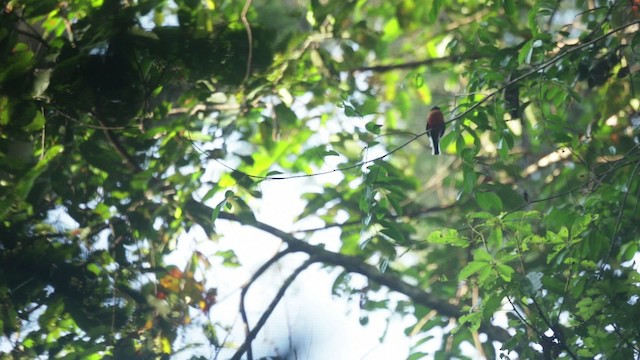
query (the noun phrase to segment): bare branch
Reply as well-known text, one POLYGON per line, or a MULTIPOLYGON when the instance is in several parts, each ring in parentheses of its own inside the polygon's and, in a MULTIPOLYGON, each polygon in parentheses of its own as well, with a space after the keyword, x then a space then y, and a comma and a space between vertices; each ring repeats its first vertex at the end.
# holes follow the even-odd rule
MULTIPOLYGON (((280 288, 278 292, 255 326, 247 335, 244 342, 230 360, 240 360, 242 355, 247 351, 248 360, 253 360, 253 357, 251 353, 251 343, 275 309, 277 305, 284 295, 287 289, 302 271, 303 271, 316 261, 312 256, 311 258, 307 260, 294 271, 285 281, 280 288)), ((246 295, 246 291, 249 287, 244 287, 242 296, 246 295)), ((246 317, 245 313, 244 317, 246 317)))
MULTIPOLYGON (((418 218, 424 215, 432 213, 437 212, 448 210, 456 206, 456 203, 452 203, 452 204, 427 208, 420 209, 417 211, 409 213, 405 213, 401 215, 387 216, 386 219, 395 219, 403 217, 406 218, 418 218)), ((294 234, 303 233, 309 233, 326 230, 337 227, 342 228, 363 224, 361 220, 352 220, 338 223, 327 224, 323 226, 312 228, 297 230, 293 232, 294 234)))
POLYGON ((135 160, 130 156, 119 142, 114 138, 109 130, 105 127, 103 122, 99 118, 98 120, 101 126, 103 126, 103 130, 106 138, 116 151, 120 157, 124 160, 128 168, 133 171, 137 172, 141 172, 142 170, 135 160))
POLYGON ((259 330, 256 326, 255 334, 251 331, 245 307, 245 300, 249 287, 270 267, 283 257, 291 252, 288 248, 286 250, 279 252, 270 259, 264 264, 253 274, 248 282, 242 288, 240 303, 240 313, 245 326, 246 337, 245 344, 245 350, 247 353, 249 359, 253 359, 251 343, 255 336, 259 330))
POLYGON ((455 62, 466 59, 471 60, 478 59, 480 56, 477 54, 470 55, 451 55, 438 58, 431 58, 427 59, 396 64, 385 65, 365 66, 361 67, 351 70, 352 73, 359 72, 364 72, 369 71, 379 73, 403 69, 412 69, 417 68, 422 66, 426 66, 438 63, 447 62, 455 62))
POLYGON ((243 82, 246 82, 250 75, 252 66, 253 48, 253 43, 252 32, 250 24, 248 21, 246 16, 251 5, 252 0, 246 0, 242 11, 240 17, 242 21, 245 26, 247 34, 248 48, 247 60, 245 76, 244 77, 243 82))
MULTIPOLYGON (((624 196, 620 205, 614 228, 614 231, 611 237, 609 247, 607 254, 602 263, 599 278, 603 276, 605 268, 611 256, 618 233, 620 229, 620 225, 625 206, 629 195, 629 191, 628 190, 624 192, 624 196)), ((626 189, 631 189, 631 184, 634 179, 637 179, 636 175, 640 166, 640 160, 638 160, 628 180, 626 185, 626 189)))

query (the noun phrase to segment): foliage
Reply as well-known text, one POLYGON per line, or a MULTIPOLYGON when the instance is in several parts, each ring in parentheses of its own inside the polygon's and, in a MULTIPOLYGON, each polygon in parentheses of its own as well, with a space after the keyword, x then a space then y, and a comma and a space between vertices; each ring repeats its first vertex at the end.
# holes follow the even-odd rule
MULTIPOLYGON (((361 294, 363 309, 392 311, 414 319, 412 360, 430 350, 436 358, 465 357, 460 344, 471 343, 479 354, 492 358, 517 354, 522 358, 631 358, 640 356, 638 250, 640 186, 640 130, 638 2, 462 1, 368 1, 319 0, 286 2, 202 0, 74 0, 70 1, 15 0, 2 2, 0 37, 0 324, 5 358, 165 358, 184 350, 179 333, 199 327, 214 349, 233 346, 219 340, 217 321, 206 316, 216 301, 216 289, 205 280, 212 259, 197 250, 190 254, 187 267, 179 268, 166 262, 181 235, 194 228, 202 229, 213 242, 219 237, 213 223, 232 220, 279 237, 287 246, 253 277, 292 252, 306 252, 310 259, 296 274, 314 261, 346 270, 336 281, 336 292, 361 294), (298 218, 321 220, 326 226, 307 232, 309 237, 328 228, 340 228, 340 251, 335 253, 257 221, 251 210, 261 202, 260 182, 306 177, 317 189, 302 196, 307 205, 298 218), (437 103, 449 118, 440 157, 430 157, 424 130, 426 110, 437 103), (432 329, 454 325, 436 352, 420 346, 432 329), (400 302, 374 301, 382 286, 406 295, 400 302), (365 288, 355 288, 348 273, 363 273, 370 283, 365 288), (336 182, 325 183, 322 174, 337 174, 336 182), (506 312, 505 323, 494 321, 506 312)), ((216 254, 226 266, 239 266, 232 250, 216 254)), ((257 325, 235 355, 250 354, 257 325)))

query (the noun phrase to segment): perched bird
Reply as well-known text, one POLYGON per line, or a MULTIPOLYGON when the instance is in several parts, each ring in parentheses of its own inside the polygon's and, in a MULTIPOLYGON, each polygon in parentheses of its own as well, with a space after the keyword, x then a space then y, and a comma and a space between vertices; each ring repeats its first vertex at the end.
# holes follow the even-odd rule
POLYGON ((435 106, 431 110, 427 118, 426 130, 429 131, 429 136, 433 155, 440 155, 440 138, 444 135, 445 127, 444 117, 439 107, 435 106))

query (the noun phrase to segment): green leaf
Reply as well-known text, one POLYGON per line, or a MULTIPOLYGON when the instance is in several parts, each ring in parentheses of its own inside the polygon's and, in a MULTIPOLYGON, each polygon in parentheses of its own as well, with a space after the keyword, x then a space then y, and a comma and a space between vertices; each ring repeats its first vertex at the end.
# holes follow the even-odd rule
POLYGON ((238 258, 234 251, 230 249, 231 250, 226 250, 216 251, 215 256, 221 257, 223 260, 222 266, 229 267, 233 268, 238 267, 241 265, 238 258))
POLYGON ((275 106, 275 115, 276 115, 275 119, 278 123, 281 128, 288 129, 294 127, 298 122, 298 118, 294 112, 288 107, 285 104, 281 103, 275 106))
POLYGON ((387 222, 388 227, 381 230, 379 231, 382 233, 392 239, 396 242, 400 244, 402 244, 406 243, 406 241, 405 237, 396 224, 391 222, 387 222))
POLYGON ((487 242, 490 246, 494 247, 498 247, 503 245, 503 229, 499 227, 494 227, 490 233, 488 239, 487 237, 487 242))
POLYGON ((521 64, 530 64, 533 52, 532 42, 531 41, 527 41, 521 49, 520 49, 518 57, 518 63, 521 64))
POLYGON ((348 117, 357 117, 362 118, 363 114, 354 106, 348 101, 344 100, 340 106, 344 108, 345 114, 348 117))
POLYGON ((496 268, 500 277, 506 282, 510 282, 514 273, 514 272, 513 268, 505 264, 499 263, 497 265, 496 263, 496 268))
POLYGON ((479 206, 485 210, 490 210, 501 211, 503 206, 500 198, 495 193, 491 192, 476 192, 476 200, 479 206))
POLYGON ((16 193, 20 199, 24 200, 27 196, 31 190, 36 180, 47 168, 49 163, 60 154, 62 153, 64 149, 62 145, 56 145, 47 150, 44 155, 39 161, 25 176, 21 178, 16 186, 16 193))
POLYGON ((464 325, 468 326, 470 331, 474 332, 478 330, 481 324, 482 318, 482 313, 475 311, 468 314, 463 315, 457 320, 459 321, 458 326, 451 332, 454 334, 458 332, 464 325))
POLYGON ((385 273, 388 267, 389 263, 389 259, 385 257, 385 259, 384 257, 380 263, 378 269, 379 267, 380 272, 385 273))
POLYGON ((503 0, 503 6, 507 15, 510 16, 514 15, 516 13, 517 7, 514 0, 503 0))
POLYGON ((216 205, 212 213, 211 218, 212 222, 216 222, 215 221, 218 217, 222 208, 228 205, 228 200, 234 198, 235 194, 234 195, 233 191, 227 190, 225 193, 225 198, 216 205))
POLYGON ((379 125, 372 121, 367 123, 366 122, 365 128, 367 131, 376 135, 379 135, 381 132, 380 128, 381 130, 382 125, 379 125))
POLYGON ((472 193, 473 190, 475 186, 477 179, 476 174, 472 166, 466 165, 467 164, 463 165, 463 191, 468 194, 472 193))
POLYGON ((492 318, 497 310, 502 306, 502 302, 503 298, 502 294, 490 293, 489 292, 483 300, 482 312, 485 320, 488 320, 492 318))
POLYGON ((337 152, 333 150, 326 150, 328 151, 324 151, 322 154, 323 157, 333 156, 337 156, 341 155, 337 152))
POLYGON ((464 248, 469 246, 469 241, 465 238, 461 237, 455 229, 448 229, 443 231, 435 231, 430 234, 427 239, 428 242, 438 244, 448 244, 453 246, 460 247, 464 248))
POLYGON ((359 207, 365 214, 370 212, 374 196, 375 190, 370 186, 365 186, 364 191, 364 196, 359 197, 359 207))
POLYGON ((101 271, 100 267, 96 264, 94 263, 90 263, 86 265, 87 270, 96 275, 100 275, 101 271))
POLYGON ((440 9, 443 4, 444 3, 440 0, 433 0, 431 4, 431 6, 428 13, 428 17, 429 23, 435 23, 438 18, 440 11, 440 9))
POLYGON ((461 280, 465 280, 471 276, 472 275, 484 269, 489 268, 490 270, 490 264, 486 262, 482 261, 471 261, 461 269, 458 275, 458 279, 461 280))
POLYGON ((479 248, 474 251, 474 257, 475 261, 488 262, 493 262, 494 260, 493 256, 492 256, 483 248, 479 248))

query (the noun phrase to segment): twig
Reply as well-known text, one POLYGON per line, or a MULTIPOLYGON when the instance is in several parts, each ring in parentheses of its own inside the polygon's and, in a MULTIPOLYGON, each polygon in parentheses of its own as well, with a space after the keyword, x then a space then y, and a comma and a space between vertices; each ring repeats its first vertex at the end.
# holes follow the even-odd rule
POLYGON ((467 55, 469 56, 459 55, 451 55, 438 58, 431 58, 427 59, 396 64, 385 65, 365 66, 357 68, 351 70, 352 73, 359 72, 363 72, 370 71, 378 73, 386 72, 401 69, 411 69, 423 66, 431 65, 436 63, 445 62, 453 62, 465 59, 474 60, 480 57, 478 54, 467 55))
POLYGON ((52 110, 57 114, 65 118, 66 119, 79 124, 87 128, 95 129, 110 130, 123 130, 135 128, 135 126, 120 126, 116 127, 108 126, 104 125, 101 121, 99 126, 85 123, 80 120, 75 118, 70 115, 66 114, 61 111, 57 109, 52 110))
POLYGON ((600 174, 596 177, 594 177, 581 184, 578 185, 563 192, 555 194, 545 198, 526 201, 521 205, 516 207, 509 211, 504 214, 508 215, 524 208, 531 204, 536 203, 543 202, 555 199, 560 198, 573 193, 593 183, 599 184, 603 181, 605 177, 624 167, 632 164, 638 161, 638 160, 634 161, 630 161, 622 162, 616 166, 612 166, 612 168, 600 174))
MULTIPOLYGON (((558 326, 551 324, 551 323, 545 314, 542 310, 535 298, 531 298, 539 314, 543 321, 553 333, 553 337, 558 343, 556 344, 563 348, 570 355, 572 359, 577 360, 577 356, 570 350, 563 336, 558 329, 558 326)), ((543 336, 548 339, 544 332, 539 332, 539 336, 541 337, 543 336)))
MULTIPOLYGON (((422 209, 420 211, 409 213, 405 213, 401 215, 394 215, 386 216, 385 219, 389 220, 404 217, 410 218, 414 218, 431 213, 448 210, 458 205, 457 203, 453 203, 448 205, 434 207, 422 209)), ((362 224, 362 220, 352 220, 341 223, 326 224, 326 225, 314 228, 310 228, 293 231, 294 234, 303 233, 307 233, 327 230, 333 228, 338 227, 342 228, 362 224)))
POLYGON ((288 248, 286 250, 279 252, 266 262, 253 274, 248 282, 242 288, 240 300, 240 308, 239 310, 243 321, 245 325, 246 339, 249 339, 246 350, 248 355, 249 360, 253 358, 252 352, 251 341, 252 341, 250 327, 247 316, 245 306, 245 298, 249 288, 265 271, 280 259, 291 252, 288 248))
POLYGON ((637 172, 640 166, 640 160, 637 160, 636 165, 633 170, 627 182, 626 186, 626 190, 624 196, 620 205, 618 213, 614 227, 614 231, 610 240, 609 248, 606 256, 603 261, 601 265, 600 274, 598 274, 598 278, 601 279, 604 273, 604 269, 607 264, 612 253, 616 238, 619 231, 620 224, 629 193, 631 183, 636 177, 637 172))
MULTIPOLYGON (((302 271, 303 271, 316 261, 313 256, 301 265, 286 279, 273 299, 252 330, 247 335, 244 342, 230 360, 240 360, 243 354, 247 351, 248 360, 254 360, 251 351, 251 343, 265 324, 268 319, 273 312, 288 288, 302 271)), ((245 291, 243 288, 243 294, 245 291)))
POLYGON ((99 123, 103 126, 103 129, 105 136, 109 142, 124 161, 129 169, 136 172, 141 172, 142 170, 135 160, 131 157, 117 140, 113 137, 108 129, 104 125, 102 121, 98 119, 99 123))
POLYGON ((224 163, 217 159, 213 158, 212 159, 224 167, 232 171, 236 171, 247 177, 265 180, 286 180, 299 178, 312 177, 350 170, 371 163, 382 160, 405 147, 420 137, 430 132, 428 130, 414 136, 414 137, 388 152, 376 158, 359 162, 351 165, 311 174, 299 174, 280 176, 262 176, 249 174, 238 170, 224 163))
MULTIPOLYGON (((570 49, 545 62, 531 70, 507 82, 500 87, 493 91, 458 115, 444 123, 447 124, 458 121, 495 96, 503 91, 508 87, 526 78, 542 71, 559 61, 561 59, 572 53, 580 50, 604 39, 633 25, 640 24, 640 20, 636 20, 612 30, 590 41, 574 46, 570 49)), ((344 171, 356 168, 366 164, 382 160, 405 147, 417 139, 429 133, 429 129, 417 135, 385 154, 373 159, 359 162, 355 164, 326 171, 309 174, 299 174, 280 176, 265 176, 249 174, 233 168, 217 159, 213 159, 221 165, 229 170, 236 171, 250 178, 266 180, 285 180, 298 178, 313 177, 344 171)), ((423 61, 434 61, 431 58, 423 61)))
POLYGON ((246 16, 251 5, 252 0, 246 0, 242 11, 240 17, 242 22, 245 26, 247 34, 248 45, 248 52, 247 56, 248 56, 245 75, 243 81, 244 83, 249 78, 251 71, 252 65, 253 47, 253 43, 252 32, 250 24, 246 16))
POLYGON ((231 328, 223 328, 226 332, 225 336, 222 341, 216 349, 215 355, 213 359, 213 360, 217 360, 221 351, 224 347, 224 346, 227 342, 228 339, 231 335, 231 330, 235 325, 237 321, 237 316, 236 316, 233 322, 230 327, 231 328))

